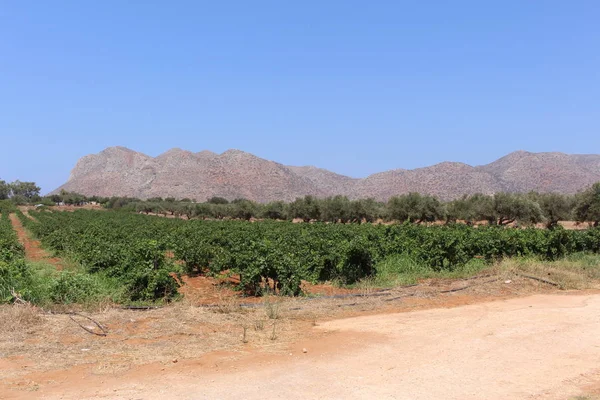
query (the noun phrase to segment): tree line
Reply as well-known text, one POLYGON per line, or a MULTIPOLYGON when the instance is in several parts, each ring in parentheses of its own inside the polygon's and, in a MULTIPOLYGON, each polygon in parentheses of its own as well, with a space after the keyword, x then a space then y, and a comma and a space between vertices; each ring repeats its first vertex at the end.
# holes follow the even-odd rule
POLYGON ((440 221, 447 223, 463 222, 469 225, 484 221, 491 225, 504 225, 515 224, 521 226, 527 226, 543 223, 550 229, 557 227, 559 221, 576 221, 596 226, 600 224, 600 183, 596 183, 586 190, 574 195, 530 192, 526 194, 501 192, 493 195, 477 194, 464 196, 455 200, 444 202, 434 196, 416 193, 410 193, 390 198, 387 202, 379 202, 373 199, 364 199, 352 200, 344 196, 336 196, 325 198, 306 196, 291 202, 275 201, 263 204, 244 199, 229 201, 221 197, 214 197, 200 203, 187 199, 177 200, 173 198, 153 198, 145 200, 113 197, 100 202, 108 208, 122 209, 139 213, 184 216, 190 219, 259 219, 316 221, 335 223, 355 223, 383 221, 407 221, 418 224, 440 221))
POLYGON ((16 180, 10 183, 0 179, 0 200, 6 200, 10 199, 13 203, 20 204, 25 204, 42 200, 40 193, 40 188, 33 182, 23 182, 16 180))
POLYGON ((557 226, 559 221, 576 221, 596 226, 600 225, 600 182, 574 195, 565 195, 557 193, 513 193, 501 192, 493 195, 479 194, 467 195, 454 200, 445 202, 432 195, 412 193, 392 197, 386 202, 380 202, 371 198, 352 200, 345 196, 336 196, 325 198, 306 196, 291 202, 275 201, 267 203, 260 203, 242 198, 230 201, 222 197, 213 197, 204 202, 197 202, 193 199, 182 199, 154 197, 144 200, 127 197, 87 197, 78 193, 62 191, 58 194, 43 197, 39 196, 40 188, 33 182, 19 182, 7 183, 0 180, 0 200, 9 199, 16 204, 39 203, 46 205, 64 204, 71 205, 81 205, 94 202, 110 209, 118 209, 147 214, 171 215, 193 219, 238 219, 245 220, 258 219, 315 221, 335 223, 357 223, 383 221, 407 221, 418 224, 440 221, 447 223, 463 222, 470 225, 484 221, 491 225, 510 225, 527 226, 542 223, 551 229, 557 226))

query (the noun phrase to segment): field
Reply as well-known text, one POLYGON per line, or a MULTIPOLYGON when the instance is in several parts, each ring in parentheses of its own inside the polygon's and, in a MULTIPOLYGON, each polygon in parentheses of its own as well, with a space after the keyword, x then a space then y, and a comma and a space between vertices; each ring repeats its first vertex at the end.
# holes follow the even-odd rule
POLYGON ((79 303, 89 297, 110 295, 110 301, 133 304, 177 299, 181 273, 234 277, 239 281, 237 289, 249 296, 269 294, 286 295, 301 295, 303 283, 336 282, 350 286, 366 279, 379 279, 381 284, 408 284, 425 275, 438 274, 454 276, 476 272, 501 259, 516 257, 533 257, 551 262, 580 252, 591 254, 600 252, 600 229, 570 230, 513 229, 502 227, 473 227, 457 224, 445 226, 425 226, 409 223, 383 226, 368 224, 296 224, 278 221, 249 222, 245 221, 185 221, 119 212, 105 212, 81 210, 72 213, 58 212, 32 212, 30 218, 19 212, 20 221, 50 250, 77 266, 76 271, 64 271, 58 278, 59 284, 46 299, 42 290, 26 287, 32 297, 23 299, 36 303, 51 301, 79 303), (81 289, 60 294, 61 286, 81 289), (395 282, 381 282, 385 274, 395 282))
POLYGON ((249 398, 261 398, 270 387, 267 382, 281 367, 290 368, 297 380, 280 382, 285 398, 333 397, 358 398, 354 381, 362 378, 380 398, 440 398, 435 389, 427 386, 420 376, 442 381, 454 377, 443 372, 459 362, 492 389, 473 395, 479 384, 457 386, 445 398, 493 398, 494 391, 518 398, 519 389, 549 399, 580 395, 593 396, 600 376, 591 361, 597 351, 592 332, 596 332, 600 268, 600 230, 520 229, 504 227, 344 224, 226 221, 188 221, 112 211, 79 210, 74 212, 14 211, 0 217, 0 299, 8 305, 0 306, 0 364, 1 398, 194 398, 194 376, 202 375, 202 398, 239 397, 240 393, 223 393, 223 387, 237 386, 249 398), (553 372, 539 370, 512 384, 497 386, 506 362, 521 366, 520 374, 535 368, 536 358, 553 372), (575 334, 578 338, 576 348, 544 352, 526 343, 569 343, 575 334), (483 373, 476 359, 492 356, 497 365, 483 373), (166 376, 169 383, 158 388, 151 380, 166 376), (250 371, 262 380, 251 387, 250 371), (382 352, 389 352, 388 363, 381 364, 382 352), (486 345, 472 349, 473 340, 486 345), (361 373, 362 362, 372 366, 361 373), (431 362, 420 364, 421 355, 431 362), (292 385, 304 385, 300 393, 292 385), (565 383, 577 374, 579 380, 565 383))

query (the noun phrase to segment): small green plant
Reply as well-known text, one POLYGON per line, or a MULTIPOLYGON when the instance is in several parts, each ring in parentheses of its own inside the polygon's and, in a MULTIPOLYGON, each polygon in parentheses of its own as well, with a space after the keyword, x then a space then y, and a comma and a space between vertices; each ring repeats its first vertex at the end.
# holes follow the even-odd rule
POLYGON ((59 274, 50 289, 50 298, 55 303, 68 304, 77 303, 81 303, 93 298, 97 298, 101 291, 96 279, 88 274, 80 274, 69 271, 64 271, 59 274))

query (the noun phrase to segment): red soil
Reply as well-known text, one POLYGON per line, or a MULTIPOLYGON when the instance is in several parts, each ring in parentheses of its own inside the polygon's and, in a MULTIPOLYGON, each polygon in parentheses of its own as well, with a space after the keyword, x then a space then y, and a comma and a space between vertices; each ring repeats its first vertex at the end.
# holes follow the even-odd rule
POLYGON ((44 249, 41 246, 41 244, 38 240, 32 239, 21 223, 21 222, 15 214, 11 214, 10 219, 20 241, 24 245, 26 260, 34 262, 44 262, 53 265, 60 271, 63 267, 62 261, 59 258, 53 257, 44 249))

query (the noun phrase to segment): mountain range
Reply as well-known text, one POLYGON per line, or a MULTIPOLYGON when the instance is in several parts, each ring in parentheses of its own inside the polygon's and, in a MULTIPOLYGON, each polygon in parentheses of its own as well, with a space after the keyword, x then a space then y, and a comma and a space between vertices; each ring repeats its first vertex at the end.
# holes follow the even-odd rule
POLYGON ((98 153, 82 157, 72 171, 69 180, 52 193, 62 190, 77 192, 89 196, 125 196, 141 198, 161 197, 188 198, 203 201, 215 195, 229 199, 244 198, 260 202, 279 200, 290 201, 306 195, 323 197, 341 194, 354 199, 371 197, 383 201, 394 195, 415 192, 431 194, 445 200, 456 198, 464 194, 529 191, 575 193, 600 180, 600 155, 571 155, 557 152, 537 153, 518 151, 509 154, 487 165, 473 166, 457 162, 444 162, 427 167, 410 170, 398 169, 374 174, 362 179, 352 178, 312 166, 288 166, 261 158, 239 150, 229 150, 219 154, 208 151, 196 153, 175 148, 156 157, 152 157, 123 147, 110 147, 98 153))

